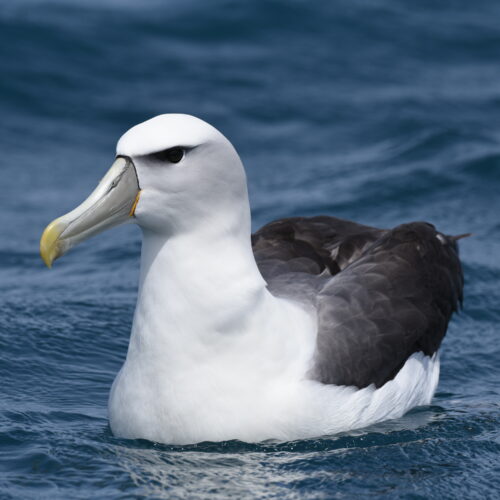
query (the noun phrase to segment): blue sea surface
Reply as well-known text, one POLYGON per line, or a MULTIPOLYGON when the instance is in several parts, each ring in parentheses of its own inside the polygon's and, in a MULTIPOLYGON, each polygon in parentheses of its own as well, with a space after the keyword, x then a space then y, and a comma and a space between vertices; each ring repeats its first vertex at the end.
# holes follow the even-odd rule
POLYGON ((0 499, 166 498, 170 499, 393 498, 500 498, 500 1, 493 0, 464 1, 342 0, 328 2, 289 0, 248 1, 212 0, 1 0, 0 7, 0 499), (112 163, 116 139, 132 125, 164 112, 192 113, 215 125, 233 142, 246 165, 255 229, 275 218, 294 215, 328 214, 386 228, 411 220, 427 220, 448 234, 474 233, 460 242, 466 283, 463 311, 452 320, 441 351, 441 380, 433 405, 415 409, 404 417, 351 433, 287 443, 206 443, 182 447, 113 438, 106 419, 109 388, 125 357, 137 291, 141 232, 133 225, 115 229, 78 246, 47 271, 37 253, 40 234, 47 223, 81 203, 112 163))

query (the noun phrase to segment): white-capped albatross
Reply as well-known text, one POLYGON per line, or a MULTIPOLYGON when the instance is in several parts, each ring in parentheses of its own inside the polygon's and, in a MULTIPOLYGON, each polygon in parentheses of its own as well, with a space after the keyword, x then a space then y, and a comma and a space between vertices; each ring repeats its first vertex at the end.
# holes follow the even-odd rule
POLYGON ((118 141, 116 161, 89 198, 77 208, 48 225, 41 238, 41 256, 48 266, 74 245, 103 230, 129 221, 138 224, 143 232, 139 290, 127 357, 113 384, 109 400, 109 425, 116 436, 179 444, 237 439, 253 443, 269 439, 290 440, 326 435, 361 427, 386 419, 399 417, 413 407, 431 402, 439 377, 438 350, 451 316, 461 302, 463 282, 456 241, 423 221, 401 225, 391 230, 378 229, 327 216, 285 219, 272 222, 251 236, 250 213, 245 173, 240 158, 229 141, 218 130, 196 117, 167 113, 133 127, 118 141))

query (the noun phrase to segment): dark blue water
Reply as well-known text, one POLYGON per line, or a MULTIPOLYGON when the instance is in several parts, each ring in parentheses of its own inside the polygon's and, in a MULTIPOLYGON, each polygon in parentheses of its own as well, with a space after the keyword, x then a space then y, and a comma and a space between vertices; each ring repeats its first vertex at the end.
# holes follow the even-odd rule
POLYGON ((0 498, 354 498, 498 498, 500 494, 500 3, 494 0, 432 2, 391 0, 316 2, 297 1, 147 0, 3 0, 0 4, 0 384, 0 498), (350 434, 279 444, 211 443, 182 447, 114 439, 107 425, 107 393, 125 355, 136 296, 140 234, 136 227, 117 228, 79 246, 48 272, 38 256, 38 241, 45 224, 80 203, 112 163, 116 139, 132 125, 165 111, 197 114, 223 131, 237 147, 247 167, 255 228, 278 216, 330 214, 384 227, 411 220, 428 220, 450 234, 473 232, 474 236, 461 242, 466 281, 464 310, 451 324, 443 346, 441 383, 432 406, 416 409, 404 418, 350 434))

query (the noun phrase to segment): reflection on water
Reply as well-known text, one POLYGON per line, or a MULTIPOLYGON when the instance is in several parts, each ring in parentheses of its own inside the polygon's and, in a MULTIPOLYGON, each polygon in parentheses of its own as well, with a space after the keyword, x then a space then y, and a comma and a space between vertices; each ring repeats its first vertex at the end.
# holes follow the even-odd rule
MULTIPOLYGON (((345 453, 361 456, 369 449, 391 444, 399 447, 421 439, 426 434, 425 425, 446 418, 445 412, 436 406, 416 409, 400 419, 375 425, 365 430, 360 430, 342 435, 287 443, 271 442, 259 444, 248 444, 235 441, 224 443, 204 443, 182 447, 153 444, 142 441, 134 442, 138 447, 132 447, 125 440, 122 445, 112 446, 112 450, 116 455, 119 467, 125 471, 139 491, 148 497, 163 498, 204 498, 208 495, 218 497, 265 497, 272 490, 272 496, 278 498, 285 496, 292 490, 309 481, 318 461, 328 468, 325 479, 333 483, 340 483, 358 476, 355 470, 345 470, 341 465, 341 458, 345 453), (415 432, 424 427, 422 433, 415 432)), ((313 480, 322 481, 320 475, 313 480)))

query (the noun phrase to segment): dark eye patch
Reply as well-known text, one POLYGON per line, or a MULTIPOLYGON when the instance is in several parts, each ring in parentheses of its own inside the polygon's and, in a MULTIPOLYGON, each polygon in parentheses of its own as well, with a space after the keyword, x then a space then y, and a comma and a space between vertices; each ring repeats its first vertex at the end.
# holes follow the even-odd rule
POLYGON ((185 149, 181 147, 177 146, 178 147, 173 147, 159 152, 150 154, 149 156, 160 162, 179 163, 183 158, 185 153, 185 149))

